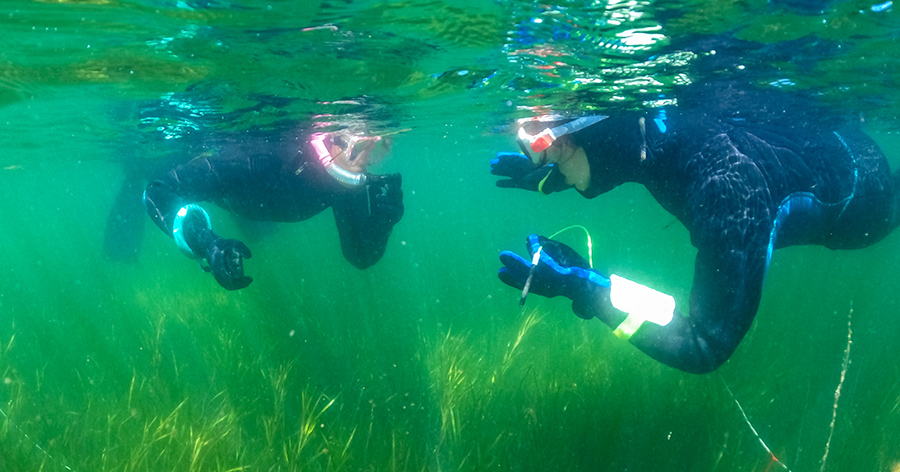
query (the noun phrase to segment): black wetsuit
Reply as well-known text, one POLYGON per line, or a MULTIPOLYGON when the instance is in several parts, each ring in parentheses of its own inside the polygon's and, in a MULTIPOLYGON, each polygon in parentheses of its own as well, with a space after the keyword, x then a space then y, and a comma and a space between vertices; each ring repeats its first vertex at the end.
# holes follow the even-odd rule
MULTIPOLYGON (((679 106, 642 113, 616 115, 571 135, 574 143, 586 150, 591 172, 590 186, 581 194, 591 199, 625 182, 643 183, 664 208, 677 217, 689 229, 692 243, 698 250, 688 316, 677 316, 665 327, 646 322, 631 339, 633 344, 656 360, 689 372, 707 372, 721 365, 733 352, 750 327, 760 302, 763 280, 773 249, 793 245, 819 244, 834 249, 860 248, 881 240, 898 224, 897 182, 877 145, 856 127, 825 118, 806 102, 779 91, 763 92, 731 83, 696 85, 679 97, 679 106)), ((626 317, 603 300, 580 304, 576 299, 575 310, 585 317, 597 316, 614 328, 626 317)), ((547 181, 559 183, 563 178, 556 169, 547 181)))
POLYGON ((163 177, 150 183, 144 195, 144 204, 153 221, 167 234, 171 236, 176 212, 186 204, 208 201, 248 220, 291 222, 307 220, 331 206, 336 221, 344 257, 355 266, 362 269, 375 264, 382 256, 393 227, 402 216, 403 208, 399 174, 388 176, 369 175, 368 184, 350 188, 339 183, 326 172, 309 143, 309 133, 301 130, 287 133, 268 133, 250 132, 219 137, 214 145, 207 146, 211 151, 171 170, 163 177), (385 184, 392 181, 389 210, 384 209, 385 184))

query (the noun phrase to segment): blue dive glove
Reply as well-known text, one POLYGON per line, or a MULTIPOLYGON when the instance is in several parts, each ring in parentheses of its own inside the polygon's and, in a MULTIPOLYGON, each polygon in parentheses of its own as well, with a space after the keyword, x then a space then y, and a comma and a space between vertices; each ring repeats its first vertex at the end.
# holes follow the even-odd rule
POLYGON ((223 287, 229 290, 235 290, 244 288, 252 282, 252 278, 244 275, 243 266, 243 259, 252 257, 248 247, 241 241, 223 238, 217 235, 211 230, 206 212, 196 205, 190 205, 179 211, 180 220, 176 218, 176 230, 175 239, 181 249, 190 256, 207 260, 209 267, 202 267, 206 271, 212 273, 218 283, 223 287), (181 247, 185 243, 187 247, 181 247))
MULTIPOLYGON (((589 267, 589 263, 573 249, 562 243, 533 234, 527 237, 526 246, 531 256, 540 251, 540 258, 534 270, 529 288, 530 292, 547 297, 563 296, 573 300, 573 309, 577 315, 587 319, 598 315, 600 309, 608 298, 610 283, 609 279, 589 267)), ((504 266, 499 271, 499 278, 506 284, 518 289, 524 289, 532 270, 532 262, 510 251, 502 251, 499 257, 504 266)))

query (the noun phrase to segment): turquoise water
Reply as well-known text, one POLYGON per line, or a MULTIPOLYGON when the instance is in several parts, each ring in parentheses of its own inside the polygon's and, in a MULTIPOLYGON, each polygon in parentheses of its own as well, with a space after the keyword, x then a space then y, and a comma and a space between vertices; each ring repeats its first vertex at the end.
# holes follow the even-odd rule
MULTIPOLYGON (((530 297, 524 310, 517 307, 518 293, 496 280, 499 250, 521 248, 528 233, 550 234, 571 224, 585 224, 593 238, 596 267, 633 276, 688 303, 694 254, 687 232, 639 186, 626 185, 590 202, 573 193, 545 197, 495 188, 487 163, 495 152, 516 147, 507 124, 540 111, 635 108, 663 100, 673 84, 695 79, 695 57, 666 49, 691 34, 726 33, 768 44, 807 37, 841 44, 840 48, 802 48, 790 56, 751 55, 726 68, 757 71, 756 83, 814 92, 836 113, 857 115, 896 167, 899 163, 896 13, 870 2, 832 2, 819 13, 761 2, 450 2, 184 1, 147 0, 9 1, 0 6, 0 134, 5 151, 0 156, 0 379, 0 471, 507 470, 733 471, 896 470, 900 467, 900 380, 897 278, 900 244, 897 233, 864 250, 837 252, 815 247, 793 247, 775 253, 756 323, 731 360, 713 375, 688 375, 662 366, 612 336, 605 324, 577 319, 564 301, 530 297), (294 119, 327 120, 327 115, 367 116, 379 128, 398 132, 391 155, 375 171, 403 172, 406 212, 379 264, 362 272, 342 260, 331 212, 259 236, 210 206, 218 232, 247 241, 255 255, 246 264, 254 284, 236 293, 223 290, 146 220, 138 260, 124 264, 103 257, 104 229, 127 170, 137 163, 165 163, 198 129, 239 130, 294 119), (741 413, 741 409, 780 462, 774 462, 741 413), (848 321, 853 335, 847 368, 848 321)), ((579 249, 584 242, 573 232, 562 237, 579 249)))

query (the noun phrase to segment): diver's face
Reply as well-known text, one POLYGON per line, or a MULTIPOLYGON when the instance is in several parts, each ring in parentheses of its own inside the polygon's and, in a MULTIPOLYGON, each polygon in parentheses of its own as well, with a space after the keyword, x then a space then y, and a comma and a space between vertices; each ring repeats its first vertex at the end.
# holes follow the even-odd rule
POLYGON ((349 152, 347 152, 346 145, 342 146, 336 143, 332 144, 331 153, 335 165, 337 165, 343 169, 355 173, 361 173, 366 171, 368 164, 368 153, 364 152, 354 156, 349 152))
POLYGON ((568 136, 563 136, 555 141, 553 144, 542 153, 542 160, 541 164, 551 164, 564 162, 571 158, 579 149, 571 140, 568 136))

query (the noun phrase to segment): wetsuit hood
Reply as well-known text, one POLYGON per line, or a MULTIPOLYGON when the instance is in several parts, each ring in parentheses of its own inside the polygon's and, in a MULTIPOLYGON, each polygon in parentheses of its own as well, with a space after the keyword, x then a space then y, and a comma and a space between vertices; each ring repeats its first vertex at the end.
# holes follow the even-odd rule
POLYGON ((637 113, 625 113, 605 120, 571 135, 572 144, 585 150, 590 170, 590 186, 580 193, 590 199, 609 191, 623 183, 636 180, 641 172, 641 167, 646 165, 653 156, 653 147, 649 145, 645 128, 641 126, 643 116, 637 113))

